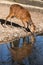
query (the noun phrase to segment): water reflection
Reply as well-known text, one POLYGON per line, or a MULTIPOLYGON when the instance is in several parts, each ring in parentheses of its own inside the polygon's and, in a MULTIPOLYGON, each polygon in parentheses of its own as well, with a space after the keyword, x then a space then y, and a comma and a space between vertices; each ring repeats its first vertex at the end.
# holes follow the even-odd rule
MULTIPOLYGON (((28 57, 24 59, 26 60, 23 60, 23 63, 26 65, 43 65, 43 36, 37 36, 36 39, 36 41, 34 45, 33 51, 31 55, 28 57)), ((0 65, 14 65, 12 63, 12 59, 11 54, 6 45, 7 44, 3 44, 1 45, 0 46, 0 65)), ((23 39, 21 38, 19 42, 20 46, 19 44, 19 47, 23 47, 22 46, 23 39)), ((25 39, 28 39, 27 42, 29 42, 29 40, 28 38, 25 39)), ((10 44, 8 42, 8 44, 10 48, 10 44)), ((17 43, 18 43, 18 42, 17 41, 17 43)))
POLYGON ((0 62, 0 65, 12 65, 12 61, 8 61, 10 62, 0 62))
POLYGON ((33 52, 29 59, 30 63, 30 65, 43 65, 43 36, 37 36, 36 38, 36 42, 34 46, 33 52))
MULTIPOLYGON (((1 44, 0 47, 0 65, 9 65, 10 64, 11 65, 12 62, 10 62, 11 60, 11 54, 6 45, 7 44, 1 44)), ((10 44, 8 43, 9 48, 10 46, 10 44)))
MULTIPOLYGON (((9 51, 7 47, 6 48, 6 44, 1 44, 0 47, 0 61, 4 62, 7 61, 10 61, 11 59, 10 58, 11 56, 9 51), (8 58, 9 56, 9 60, 8 59, 8 58), (7 56, 8 56, 7 58, 6 56, 7 56)), ((11 46, 9 44, 8 42, 8 46, 11 46)))
MULTIPOLYGON (((12 55, 12 59, 15 61, 17 61, 17 63, 21 64, 22 63, 26 65, 29 65, 28 55, 29 57, 32 52, 33 45, 34 41, 33 43, 34 37, 31 37, 32 41, 32 43, 30 43, 26 42, 30 40, 29 39, 28 36, 26 40, 26 38, 20 38, 19 43, 19 47, 16 47, 12 46, 15 48, 11 48, 8 50, 10 50, 12 55), (28 43, 28 44, 27 45, 27 43, 28 43)), ((33 36, 33 35, 32 34, 32 36, 33 36)), ((15 44, 16 44, 16 43, 15 42, 15 44)))
MULTIPOLYGON (((29 37, 25 37, 27 38, 21 38, 19 43, 19 47, 22 47, 23 45, 23 41, 25 44, 25 40, 28 44, 29 42, 29 37)), ((29 62, 28 57, 27 57, 23 60, 21 61, 26 65, 30 65, 29 62)), ((30 46, 30 50, 31 52, 31 48, 30 46)))
MULTIPOLYGON (((26 37, 26 39, 24 38, 20 38, 19 44, 19 48, 23 46, 23 42, 27 41, 28 43, 29 41, 29 37, 26 37)), ((27 56, 22 62, 26 65, 29 65, 29 61, 27 56)))

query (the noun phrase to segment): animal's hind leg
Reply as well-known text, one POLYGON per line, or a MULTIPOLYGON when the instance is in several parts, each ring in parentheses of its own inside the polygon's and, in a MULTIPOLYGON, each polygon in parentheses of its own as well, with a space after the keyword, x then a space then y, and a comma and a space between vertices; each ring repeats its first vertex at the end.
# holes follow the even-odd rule
POLYGON ((11 21, 11 19, 14 15, 10 13, 6 18, 5 23, 6 26, 7 20, 9 17, 11 21))
POLYGON ((10 42, 10 47, 13 48, 14 48, 14 43, 12 42, 14 41, 10 42))
POLYGON ((1 26, 6 27, 7 20, 10 16, 9 14, 6 18, 4 25, 1 26))
POLYGON ((6 18, 5 23, 6 26, 7 20, 7 19, 11 16, 9 14, 6 18))

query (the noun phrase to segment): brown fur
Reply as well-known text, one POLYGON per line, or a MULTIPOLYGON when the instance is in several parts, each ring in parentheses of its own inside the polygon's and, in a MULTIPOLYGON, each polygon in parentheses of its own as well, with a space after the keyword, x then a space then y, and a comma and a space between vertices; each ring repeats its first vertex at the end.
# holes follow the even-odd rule
POLYGON ((27 44, 26 41, 23 46, 22 47, 22 48, 15 47, 13 48, 9 48, 10 51, 12 55, 13 60, 19 62, 20 62, 25 58, 26 58, 28 55, 29 57, 32 52, 33 44, 29 43, 31 44, 27 44))
MULTIPOLYGON (((13 5, 11 5, 11 7, 10 7, 10 12, 9 15, 6 17, 6 21, 7 21, 8 18, 12 18, 15 17, 19 19, 21 19, 22 22, 25 28, 25 21, 27 23, 27 29, 31 22, 31 25, 32 25, 30 29, 31 30, 32 27, 32 32, 34 32, 35 31, 35 27, 31 19, 31 16, 27 9, 25 9, 25 8, 17 4, 13 4, 13 5)), ((5 23, 6 23, 6 22, 5 23)))

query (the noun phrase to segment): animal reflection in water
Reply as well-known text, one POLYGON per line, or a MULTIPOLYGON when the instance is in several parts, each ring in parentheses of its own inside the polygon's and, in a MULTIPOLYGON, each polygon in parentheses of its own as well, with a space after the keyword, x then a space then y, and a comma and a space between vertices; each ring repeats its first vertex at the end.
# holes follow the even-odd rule
MULTIPOLYGON (((31 55, 34 43, 28 43, 25 41, 24 40, 23 46, 21 48, 17 47, 8 48, 10 51, 12 55, 13 60, 18 62, 19 63, 23 62, 22 61, 22 60, 31 55)), ((32 41, 34 38, 33 36, 33 38, 32 41)))

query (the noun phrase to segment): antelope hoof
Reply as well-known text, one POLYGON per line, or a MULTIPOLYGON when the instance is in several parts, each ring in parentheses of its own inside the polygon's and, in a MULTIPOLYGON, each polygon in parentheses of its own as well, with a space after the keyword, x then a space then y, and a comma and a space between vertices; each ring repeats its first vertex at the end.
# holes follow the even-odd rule
POLYGON ((22 27, 22 29, 26 32, 27 32, 25 28, 22 27))
POLYGON ((1 25, 5 28, 7 27, 6 24, 1 25))
POLYGON ((13 28, 12 24, 10 27, 13 28))

